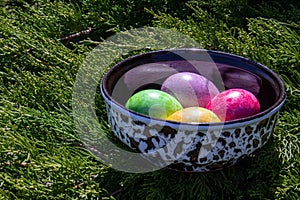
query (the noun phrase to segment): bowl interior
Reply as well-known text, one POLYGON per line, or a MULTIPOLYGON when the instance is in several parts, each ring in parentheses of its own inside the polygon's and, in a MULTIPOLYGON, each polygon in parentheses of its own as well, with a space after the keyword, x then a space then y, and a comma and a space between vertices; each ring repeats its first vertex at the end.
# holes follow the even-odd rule
POLYGON ((139 91, 145 89, 159 89, 166 78, 173 74, 180 72, 191 72, 203 75, 215 84, 220 91, 232 88, 243 88, 253 93, 258 99, 261 105, 261 113, 272 109, 280 104, 285 99, 285 91, 283 83, 275 73, 263 65, 242 57, 226 53, 196 49, 174 49, 170 50, 164 50, 146 53, 128 58, 112 67, 105 76, 102 81, 102 89, 107 98, 113 101, 123 107, 131 95, 139 91))

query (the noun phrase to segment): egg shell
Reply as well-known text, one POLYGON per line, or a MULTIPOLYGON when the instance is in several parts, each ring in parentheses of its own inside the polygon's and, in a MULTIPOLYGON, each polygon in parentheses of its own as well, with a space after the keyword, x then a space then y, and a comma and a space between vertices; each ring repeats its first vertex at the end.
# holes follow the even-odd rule
POLYGON ((236 88, 237 89, 229 89, 222 92, 216 96, 207 104, 206 108, 214 112, 222 121, 226 121, 239 119, 251 116, 256 114, 260 112, 260 104, 257 98, 250 92, 244 89, 240 89, 236 88))
POLYGON ((172 96, 162 91, 153 89, 146 89, 148 90, 143 90, 135 94, 129 98, 125 106, 129 109, 142 114, 147 115, 153 118, 156 118, 165 119, 170 115, 175 112, 181 109, 182 109, 182 105, 172 96))
POLYGON ((181 72, 170 76, 164 81, 162 85, 161 90, 170 94, 176 98, 180 102, 183 107, 205 107, 210 100, 220 92, 213 83, 203 76, 195 73, 185 72, 181 72))
POLYGON ((221 121, 216 114, 215 114, 211 111, 205 108, 199 107, 189 107, 181 110, 177 111, 168 117, 167 120, 180 122, 195 123, 218 122, 220 122, 221 121))

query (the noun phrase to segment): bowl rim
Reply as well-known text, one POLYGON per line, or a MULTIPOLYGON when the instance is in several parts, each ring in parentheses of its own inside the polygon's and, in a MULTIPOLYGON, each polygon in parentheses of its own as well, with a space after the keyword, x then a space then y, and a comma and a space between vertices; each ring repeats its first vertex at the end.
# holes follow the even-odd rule
POLYGON ((128 57, 117 63, 108 70, 104 75, 101 81, 100 85, 100 89, 102 96, 106 102, 111 104, 115 108, 119 109, 119 111, 128 112, 131 116, 135 116, 146 121, 154 121, 165 126, 184 126, 182 125, 197 127, 226 126, 233 126, 237 124, 249 124, 257 121, 265 116, 270 116, 277 112, 283 105, 286 99, 286 89, 284 83, 276 73, 272 70, 266 66, 258 62, 255 62, 249 59, 242 56, 230 53, 220 51, 203 49, 197 48, 175 48, 173 49, 167 49, 151 51, 131 56, 128 57), (266 73, 278 84, 280 92, 278 99, 273 105, 266 109, 254 115, 247 117, 227 121, 207 123, 194 123, 180 122, 167 120, 156 118, 151 118, 148 116, 128 109, 124 106, 112 98, 105 87, 109 76, 116 70, 122 67, 126 62, 138 59, 142 57, 149 56, 156 54, 172 52, 176 52, 177 51, 182 51, 205 52, 219 56, 227 56, 233 59, 239 60, 245 62, 247 62, 251 65, 258 68, 266 73))

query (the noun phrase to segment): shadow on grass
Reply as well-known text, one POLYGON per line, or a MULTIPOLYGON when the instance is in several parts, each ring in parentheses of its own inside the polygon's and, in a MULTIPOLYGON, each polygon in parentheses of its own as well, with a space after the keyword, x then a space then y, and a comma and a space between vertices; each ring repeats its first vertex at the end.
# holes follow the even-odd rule
POLYGON ((273 137, 267 144, 253 154, 243 159, 234 166, 219 171, 203 173, 190 173, 178 172, 167 169, 163 169, 154 172, 143 174, 130 174, 113 171, 114 177, 118 174, 123 177, 122 182, 123 186, 115 189, 110 186, 111 194, 118 199, 174 199, 260 199, 265 198, 270 199, 274 199, 276 187, 279 183, 279 173, 282 166, 279 158, 279 154, 276 150, 274 139, 273 137))
MULTIPOLYGON (((109 170, 104 179, 97 180, 104 183, 105 187, 109 192, 113 196, 117 199, 207 199, 260 199, 265 198, 270 199, 274 199, 277 186, 281 186, 279 174, 282 168, 282 164, 276 144, 280 143, 276 137, 271 137, 267 144, 250 155, 241 160, 235 165, 219 171, 202 173, 194 173, 178 172, 167 168, 152 172, 141 174, 134 174, 117 171, 113 169, 109 170)), ((110 141, 123 149, 125 145, 115 138, 112 132, 107 124, 103 124, 103 128, 105 128, 110 141)), ((104 104, 98 96, 99 106, 98 115, 100 110, 104 110, 104 104)), ((99 121, 106 121, 106 112, 100 115, 99 121)))

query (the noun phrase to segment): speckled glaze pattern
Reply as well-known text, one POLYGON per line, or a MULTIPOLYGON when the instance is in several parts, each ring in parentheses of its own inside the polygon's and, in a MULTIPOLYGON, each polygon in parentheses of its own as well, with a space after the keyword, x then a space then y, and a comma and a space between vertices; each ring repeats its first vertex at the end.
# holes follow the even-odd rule
POLYGON ((219 170, 232 165, 263 146, 269 139, 273 132, 276 125, 279 111, 285 102, 286 96, 284 84, 277 74, 265 66, 240 56, 222 52, 190 48, 153 51, 131 57, 124 60, 112 67, 102 79, 100 90, 106 104, 109 123, 115 135, 125 144, 142 155, 152 163, 160 167, 165 167, 187 172, 205 172, 219 170), (192 124, 167 121, 151 118, 147 115, 143 115, 128 109, 124 106, 129 98, 138 91, 149 89, 160 89, 165 80, 172 75, 180 72, 190 72, 202 75, 215 84, 221 91, 236 88, 244 89, 254 94, 260 104, 260 112, 249 117, 242 117, 235 120, 230 120, 223 123, 206 123, 192 124))
POLYGON ((221 129, 207 129, 207 131, 195 130, 192 128, 178 126, 178 128, 171 127, 166 124, 164 125, 155 123, 144 123, 142 119, 135 119, 136 115, 130 115, 129 111, 123 114, 120 110, 112 108, 115 107, 107 104, 108 121, 115 135, 125 144, 138 152, 149 153, 158 160, 167 160, 174 164, 168 166, 176 170, 191 172, 203 172, 219 170, 232 165, 247 155, 251 154, 256 150, 264 145, 269 139, 277 122, 278 112, 271 113, 270 115, 266 115, 254 122, 242 125, 238 124, 234 127, 227 128, 226 125, 221 129))

